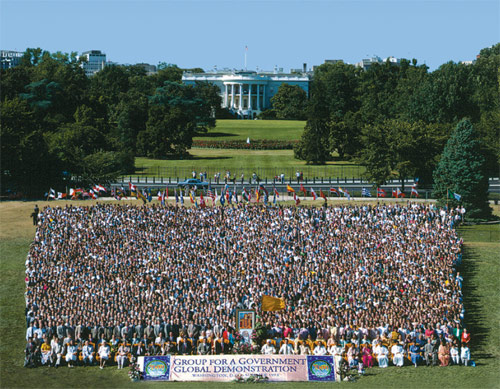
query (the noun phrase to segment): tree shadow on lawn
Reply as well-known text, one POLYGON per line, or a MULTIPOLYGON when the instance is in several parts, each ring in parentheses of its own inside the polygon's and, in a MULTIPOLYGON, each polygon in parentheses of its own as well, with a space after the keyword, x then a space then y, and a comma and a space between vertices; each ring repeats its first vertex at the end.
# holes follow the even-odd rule
POLYGON ((463 277, 462 289, 463 295, 463 301, 465 310, 464 325, 471 334, 471 341, 470 348, 473 359, 489 359, 494 357, 489 353, 484 351, 484 347, 488 342, 488 337, 490 330, 485 324, 485 316, 482 312, 482 308, 481 299, 477 291, 478 274, 477 261, 481 259, 476 250, 469 247, 464 247, 463 254, 463 259, 461 265, 457 267, 457 271, 459 271, 463 277))
POLYGON ((190 157, 185 159, 185 161, 200 160, 221 160, 230 159, 233 157, 223 156, 192 156, 190 157))
POLYGON ((216 132, 211 132, 207 133, 199 133, 195 134, 195 137, 199 137, 206 138, 206 137, 210 138, 215 137, 213 138, 222 137, 234 137, 239 135, 237 134, 232 133, 216 132))

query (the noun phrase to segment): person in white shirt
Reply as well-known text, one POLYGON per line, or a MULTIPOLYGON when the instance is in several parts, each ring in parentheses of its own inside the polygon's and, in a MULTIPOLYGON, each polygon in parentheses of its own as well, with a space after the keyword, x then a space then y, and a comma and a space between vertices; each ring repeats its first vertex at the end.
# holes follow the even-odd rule
POLYGON ((455 343, 454 343, 450 349, 450 353, 451 359, 453 364, 459 365, 460 363, 460 359, 459 350, 455 343))
POLYGON ((387 368, 388 366, 388 350, 384 345, 380 344, 374 347, 374 353, 377 357, 377 360, 380 368, 387 368))
POLYGON ((78 350, 76 345, 74 345, 72 338, 67 345, 66 348, 66 353, 65 357, 67 364, 68 362, 68 367, 73 367, 76 360, 77 355, 76 355, 78 350))
POLYGON ((393 364, 396 366, 401 367, 404 365, 404 361, 403 348, 400 344, 394 344, 391 349, 391 352, 393 356, 393 364))
POLYGON ((129 349, 126 345, 122 344, 119 348, 117 354, 116 361, 117 359, 118 369, 123 369, 124 365, 125 362, 127 358, 127 354, 129 353, 129 349))
POLYGON ((94 349, 92 345, 90 344, 88 340, 86 340, 84 345, 82 349, 82 357, 84 365, 92 365, 94 356, 93 355, 94 349))
POLYGON ((276 350, 274 346, 271 344, 271 340, 269 339, 268 339, 262 348, 261 351, 262 354, 270 355, 271 354, 276 354, 276 350))
POLYGON ((464 365, 467 366, 470 359, 470 351, 466 344, 464 344, 461 349, 461 360, 464 365))
POLYGON ((313 351, 313 354, 316 355, 326 355, 327 351, 325 346, 323 342, 319 341, 313 351))
POLYGON ((294 353, 293 347, 291 343, 288 339, 285 339, 279 351, 279 354, 289 355, 293 355, 294 353))
POLYGON ((100 359, 100 369, 103 369, 107 360, 109 359, 110 351, 109 346, 103 341, 98 351, 98 352, 100 359))

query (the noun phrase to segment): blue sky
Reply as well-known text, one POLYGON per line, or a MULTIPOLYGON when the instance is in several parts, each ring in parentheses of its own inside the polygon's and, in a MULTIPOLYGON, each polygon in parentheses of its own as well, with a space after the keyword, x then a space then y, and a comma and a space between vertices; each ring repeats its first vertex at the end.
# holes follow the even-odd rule
POLYGON ((159 0, 76 0, 50 1, 0 0, 0 48, 23 51, 28 47, 40 47, 48 51, 79 52, 94 49, 105 51, 108 60, 123 63, 145 62, 155 64, 162 62, 174 63, 182 67, 201 67, 208 71, 214 67, 243 68, 245 46, 248 46, 248 69, 271 69, 276 65, 285 69, 300 68, 305 61, 309 67, 323 63, 325 59, 341 59, 352 64, 371 55, 416 58, 433 69, 448 61, 473 60, 480 49, 500 42, 500 0, 449 0, 345 1, 309 0, 295 1, 285 0, 181 1, 159 0))

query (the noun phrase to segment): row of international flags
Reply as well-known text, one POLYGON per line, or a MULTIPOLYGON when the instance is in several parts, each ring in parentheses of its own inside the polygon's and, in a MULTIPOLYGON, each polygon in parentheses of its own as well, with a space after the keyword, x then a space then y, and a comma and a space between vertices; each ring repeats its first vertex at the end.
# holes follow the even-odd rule
MULTIPOLYGON (((226 184, 221 190, 220 194, 209 186, 205 193, 202 192, 199 197, 199 205, 197 195, 195 190, 181 189, 174 188, 174 195, 176 204, 184 204, 185 196, 191 203, 204 208, 209 198, 214 205, 218 200, 221 205, 243 202, 244 201, 249 202, 253 199, 258 203, 262 200, 266 205, 270 200, 270 195, 273 196, 273 204, 280 198, 280 194, 274 185, 271 191, 260 185, 256 188, 247 190, 244 186, 241 191, 241 196, 239 197, 235 186, 233 190, 226 184)), ((95 185, 88 190, 82 189, 70 189, 68 193, 57 192, 51 188, 48 193, 47 199, 96 199, 100 196, 102 192, 107 193, 107 190, 101 185, 95 185)), ((296 204, 301 204, 297 193, 302 193, 304 198, 310 196, 315 200, 320 198, 327 202, 327 196, 321 188, 318 195, 312 186, 309 191, 301 183, 299 188, 294 188, 288 184, 286 189, 288 194, 291 194, 296 204)), ((133 184, 129 182, 128 188, 131 197, 142 200, 144 203, 153 201, 153 194, 149 188, 145 188, 141 191, 133 184)), ((329 188, 330 195, 335 195, 338 197, 345 197, 350 201, 351 195, 347 189, 339 186, 329 188)), ((127 199, 127 192, 123 186, 120 188, 116 187, 111 190, 111 196, 118 200, 127 199)), ((169 191, 167 186, 166 188, 157 192, 157 198, 163 205, 169 198, 169 191)), ((410 198, 419 197, 419 193, 417 189, 418 180, 415 180, 410 193, 410 198)), ((398 188, 392 190, 392 198, 405 198, 405 193, 398 188)), ((381 198, 387 197, 387 190, 378 187, 376 190, 376 197, 381 198)), ((363 187, 361 191, 361 197, 372 197, 371 189, 363 187)), ((448 190, 448 198, 461 200, 461 195, 448 190)))

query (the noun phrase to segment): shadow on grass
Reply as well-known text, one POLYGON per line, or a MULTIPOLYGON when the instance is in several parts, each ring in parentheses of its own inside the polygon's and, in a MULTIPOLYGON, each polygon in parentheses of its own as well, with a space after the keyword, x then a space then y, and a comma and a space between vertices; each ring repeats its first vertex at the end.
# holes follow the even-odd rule
POLYGON ((186 161, 199 160, 221 160, 230 159, 233 157, 223 156, 190 156, 190 157, 185 159, 186 161))
POLYGON ((225 137, 234 137, 239 135, 237 134, 232 133, 216 132, 211 132, 209 133, 201 133, 203 134, 198 133, 194 136, 199 137, 206 138, 206 137, 210 138, 225 137))
POLYGON ((457 268, 464 280, 462 285, 463 301, 465 310, 464 325, 471 334, 471 343, 470 347, 473 359, 489 359, 494 357, 489 353, 484 351, 484 347, 487 343, 489 330, 485 322, 485 318, 481 308, 481 298, 478 294, 477 289, 478 268, 477 261, 480 260, 480 256, 475 249, 468 247, 464 247, 462 264, 457 268))

